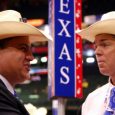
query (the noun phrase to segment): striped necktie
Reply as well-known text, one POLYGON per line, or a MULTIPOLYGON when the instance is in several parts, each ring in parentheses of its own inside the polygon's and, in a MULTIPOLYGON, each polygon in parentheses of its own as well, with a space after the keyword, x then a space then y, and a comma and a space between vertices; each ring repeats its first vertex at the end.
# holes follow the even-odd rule
POLYGON ((115 88, 112 88, 111 90, 110 97, 110 101, 107 109, 104 115, 115 115, 115 88))

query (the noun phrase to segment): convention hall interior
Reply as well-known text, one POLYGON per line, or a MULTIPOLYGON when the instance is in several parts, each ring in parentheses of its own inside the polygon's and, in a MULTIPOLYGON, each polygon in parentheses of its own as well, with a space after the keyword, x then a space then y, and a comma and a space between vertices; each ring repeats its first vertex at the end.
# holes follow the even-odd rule
MULTIPOLYGON (((42 42, 34 44, 33 45, 32 50, 35 57, 34 61, 31 62, 31 70, 30 72, 31 76, 31 80, 27 81, 22 84, 16 86, 16 90, 20 99, 25 105, 26 106, 31 108, 31 114, 31 115, 35 115, 32 112, 39 108, 40 115, 42 115, 42 111, 43 111, 48 115, 52 115, 52 101, 53 100, 48 97, 48 42, 42 42)), ((75 98, 67 98, 66 101, 66 115, 76 115, 77 111, 79 110, 87 95, 92 91, 107 82, 108 78, 107 77, 100 74, 98 69, 97 64, 95 57, 94 47, 93 44, 83 39, 82 43, 82 47, 83 67, 83 75, 82 84, 83 92, 83 96, 81 99, 75 98), (88 59, 91 58, 90 62, 88 59)), ((47 31, 48 27, 48 0, 0 0, 0 11, 8 9, 13 9, 19 11, 22 15, 23 17, 27 18, 28 22, 29 22, 38 28, 42 29, 47 31), (32 23, 32 20, 36 20, 37 23, 32 23)), ((115 10, 115 0, 82 0, 82 28, 84 28, 95 22, 100 18, 102 14, 107 12, 110 11, 115 10)))

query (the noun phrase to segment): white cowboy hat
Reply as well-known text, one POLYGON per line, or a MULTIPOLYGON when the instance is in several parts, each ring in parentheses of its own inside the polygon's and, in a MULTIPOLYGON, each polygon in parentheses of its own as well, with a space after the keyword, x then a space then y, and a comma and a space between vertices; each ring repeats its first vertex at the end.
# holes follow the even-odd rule
POLYGON ((90 26, 86 28, 81 30, 77 30, 76 33, 82 37, 83 39, 87 39, 88 41, 93 42, 95 41, 95 36, 99 34, 106 33, 111 34, 115 34, 115 11, 110 11, 112 12, 109 12, 105 14, 102 16, 100 21, 98 21, 90 26))
POLYGON ((29 36, 29 39, 31 43, 39 41, 46 41, 50 39, 51 41, 51 37, 50 36, 45 34, 44 32, 29 24, 22 21, 23 20, 20 13, 16 11, 12 10, 6 10, 1 12, 0 13, 0 39, 3 39, 11 37, 20 36, 29 36))

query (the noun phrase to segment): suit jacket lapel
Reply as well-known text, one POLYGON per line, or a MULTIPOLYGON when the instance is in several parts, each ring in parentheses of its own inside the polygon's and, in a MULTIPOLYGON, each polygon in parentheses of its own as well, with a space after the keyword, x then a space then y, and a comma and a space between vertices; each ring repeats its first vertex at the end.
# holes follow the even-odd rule
POLYGON ((0 82, 0 94, 3 94, 11 104, 12 106, 17 107, 22 114, 23 115, 29 115, 23 104, 21 103, 19 99, 18 99, 7 89, 5 85, 2 81, 1 79, 0 82))

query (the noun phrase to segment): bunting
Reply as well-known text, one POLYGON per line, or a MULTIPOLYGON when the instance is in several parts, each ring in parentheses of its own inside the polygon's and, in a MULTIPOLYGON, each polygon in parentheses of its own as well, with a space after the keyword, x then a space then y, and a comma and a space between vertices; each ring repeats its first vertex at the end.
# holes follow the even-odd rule
MULTIPOLYGON (((76 96, 77 98, 81 98, 83 96, 82 91, 82 41, 80 36, 76 34, 76 96)), ((76 0, 76 4, 75 2, 76 6, 76 16, 75 14, 76 18, 76 25, 75 29, 78 30, 76 29, 81 29, 82 17, 82 9, 81 11, 82 5, 81 0, 76 0)))

